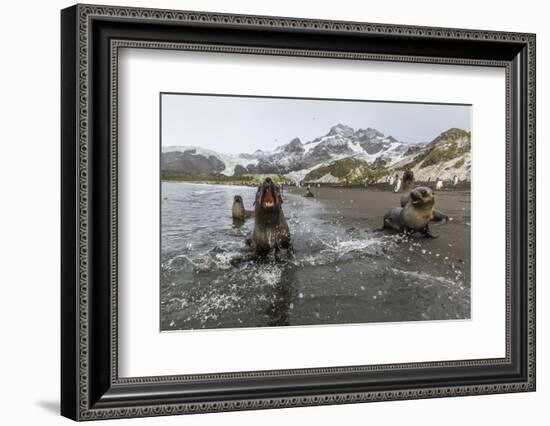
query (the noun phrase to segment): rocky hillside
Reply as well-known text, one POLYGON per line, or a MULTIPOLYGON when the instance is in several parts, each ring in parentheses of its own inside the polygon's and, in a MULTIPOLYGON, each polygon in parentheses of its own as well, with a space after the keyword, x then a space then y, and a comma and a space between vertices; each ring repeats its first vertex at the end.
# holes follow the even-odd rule
POLYGON ((348 157, 334 162, 328 165, 316 168, 307 174, 302 180, 306 183, 334 183, 347 182, 353 184, 378 181, 386 175, 385 171, 380 169, 372 169, 365 161, 352 157, 348 157))
POLYGON ((460 129, 449 129, 427 144, 410 144, 402 142, 373 128, 357 129, 341 124, 337 124, 331 128, 327 134, 305 143, 296 138, 272 151, 258 151, 234 155, 222 154, 197 147, 163 147, 161 166, 164 175, 206 176, 222 176, 238 178, 268 174, 277 175, 296 182, 345 182, 381 181, 388 175, 402 172, 406 169, 412 169, 418 180, 452 179, 456 175, 462 180, 469 180, 471 163, 470 150, 470 133, 460 129))
POLYGON ((455 175, 462 181, 465 180, 470 181, 471 165, 471 134, 461 129, 452 128, 440 134, 436 139, 435 139, 423 148, 395 163, 390 166, 388 170, 402 171, 409 169, 413 171, 416 179, 420 181, 435 180, 438 178, 445 180, 452 180, 455 175))

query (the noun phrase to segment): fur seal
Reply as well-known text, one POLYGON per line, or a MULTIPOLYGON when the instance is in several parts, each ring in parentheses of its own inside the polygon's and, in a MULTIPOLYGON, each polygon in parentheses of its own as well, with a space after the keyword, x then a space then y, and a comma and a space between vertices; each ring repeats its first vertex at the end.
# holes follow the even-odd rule
POLYGON ((278 186, 274 184, 271 178, 267 177, 257 191, 255 201, 255 220, 254 229, 251 238, 247 241, 257 256, 265 256, 272 250, 287 249, 291 249, 291 238, 289 228, 282 209, 282 205, 283 201, 278 186))
POLYGON ((390 229, 411 234, 419 231, 425 238, 436 238, 438 237, 430 233, 429 226, 429 222, 434 221, 444 223, 448 220, 448 217, 442 213, 434 209, 435 200, 434 195, 431 189, 427 187, 417 187, 410 192, 408 201, 404 207, 398 207, 390 209, 384 216, 383 229, 390 229))
POLYGON ((254 211, 249 211, 245 209, 242 197, 239 195, 235 195, 232 207, 232 217, 234 220, 243 221, 246 219, 254 216, 254 211))
POLYGON ((408 170, 404 172, 403 177, 401 188, 401 190, 406 193, 401 197, 401 201, 400 204, 402 208, 406 205, 410 198, 410 191, 412 190, 414 182, 414 175, 412 171, 408 170))

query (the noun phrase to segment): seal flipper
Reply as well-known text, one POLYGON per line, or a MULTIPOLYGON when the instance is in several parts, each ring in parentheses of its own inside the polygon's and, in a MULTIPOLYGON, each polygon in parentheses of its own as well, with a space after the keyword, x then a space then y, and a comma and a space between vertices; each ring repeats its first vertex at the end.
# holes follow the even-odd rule
POLYGON ((281 239, 278 246, 283 249, 285 249, 287 250, 292 248, 292 246, 290 238, 286 236, 285 236, 281 238, 281 239))
POLYGON ((438 238, 438 235, 435 235, 430 232, 428 225, 426 225, 422 230, 421 232, 424 237, 427 238, 434 239, 438 238))
POLYGON ((439 224, 445 224, 449 221, 449 217, 441 212, 435 209, 433 209, 431 221, 433 222, 437 222, 439 224))
POLYGON ((402 210, 402 208, 392 208, 384 215, 383 222, 383 229, 391 229, 397 231, 401 231, 401 222, 400 218, 402 210))

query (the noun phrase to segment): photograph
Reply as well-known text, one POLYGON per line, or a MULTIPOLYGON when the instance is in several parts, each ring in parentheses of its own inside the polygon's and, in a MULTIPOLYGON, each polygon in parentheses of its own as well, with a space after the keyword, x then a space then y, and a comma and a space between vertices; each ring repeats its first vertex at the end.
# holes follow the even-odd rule
POLYGON ((470 257, 471 209, 471 105, 361 100, 292 98, 182 93, 161 93, 160 227, 160 331, 253 327, 321 325, 471 319, 470 257))

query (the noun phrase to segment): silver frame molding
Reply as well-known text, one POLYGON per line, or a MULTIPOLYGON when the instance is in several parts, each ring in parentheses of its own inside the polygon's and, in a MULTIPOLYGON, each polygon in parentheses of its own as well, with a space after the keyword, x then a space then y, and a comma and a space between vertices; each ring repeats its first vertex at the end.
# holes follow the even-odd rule
POLYGON ((62 371, 62 414, 77 420, 134 417, 393 400, 529 391, 535 391, 535 64, 535 36, 531 34, 286 18, 133 8, 78 5, 63 11, 65 31, 62 45, 67 62, 65 75, 73 75, 72 87, 66 82, 62 94, 64 118, 71 122, 63 125, 62 158, 65 178, 73 178, 72 184, 62 183, 65 195, 63 209, 75 226, 64 225, 62 257, 67 270, 62 282, 62 371), (118 53, 121 48, 180 50, 285 56, 302 56, 352 60, 384 61, 498 67, 506 70, 506 187, 507 199, 506 224, 506 358, 420 363, 330 367, 311 369, 261 371, 218 374, 120 378, 118 374, 117 278, 118 187, 117 182, 118 53), (101 38, 94 39, 93 24, 98 21, 105 22, 115 29, 117 22, 200 28, 220 27, 230 29, 337 35, 410 38, 411 46, 418 40, 449 42, 475 42, 489 46, 493 43, 523 47, 526 74, 521 82, 514 78, 520 65, 512 60, 375 53, 352 51, 250 46, 204 42, 157 41, 134 38, 132 33, 109 38, 108 50, 107 81, 98 84, 92 77, 95 50, 99 49, 101 38), (141 402, 126 389, 137 386, 146 389, 183 384, 190 385, 229 380, 293 378, 298 381, 310 375, 326 378, 337 375, 410 371, 431 369, 511 366, 518 354, 513 352, 515 324, 526 334, 522 380, 499 380, 492 383, 419 387, 414 385, 372 391, 346 390, 319 393, 288 395, 275 394, 246 398, 232 397, 198 401, 160 399, 141 402), (94 170, 98 155, 92 141, 100 132, 93 130, 91 118, 98 89, 109 94, 107 133, 110 146, 106 148, 109 194, 104 207, 108 218, 109 238, 107 242, 109 289, 108 299, 90 295, 94 285, 96 259, 93 246, 96 242, 94 219, 100 196, 95 191, 94 170), (514 239, 513 196, 519 189, 523 193, 519 200, 525 207, 521 223, 525 225, 525 242, 520 246, 511 246, 514 239), (525 251, 525 280, 513 271, 512 258, 520 248, 525 251), (106 305, 103 331, 94 331, 100 314, 95 312, 98 303, 106 305), (516 108, 521 108, 524 136, 517 136, 523 130, 511 125, 516 108), (95 355, 97 343, 105 339, 110 349, 108 356, 95 355), (519 137, 524 147, 525 159, 518 158, 512 142, 519 137), (523 319, 512 309, 512 302, 522 296, 523 319), (525 184, 518 188, 514 173, 516 168, 526 175, 525 184), (513 100, 519 91, 526 94, 521 105, 515 105, 513 100), (520 297, 516 286, 525 286, 520 297), (91 357, 102 358, 96 364, 91 362, 91 357), (97 383, 91 379, 101 375, 97 383))

